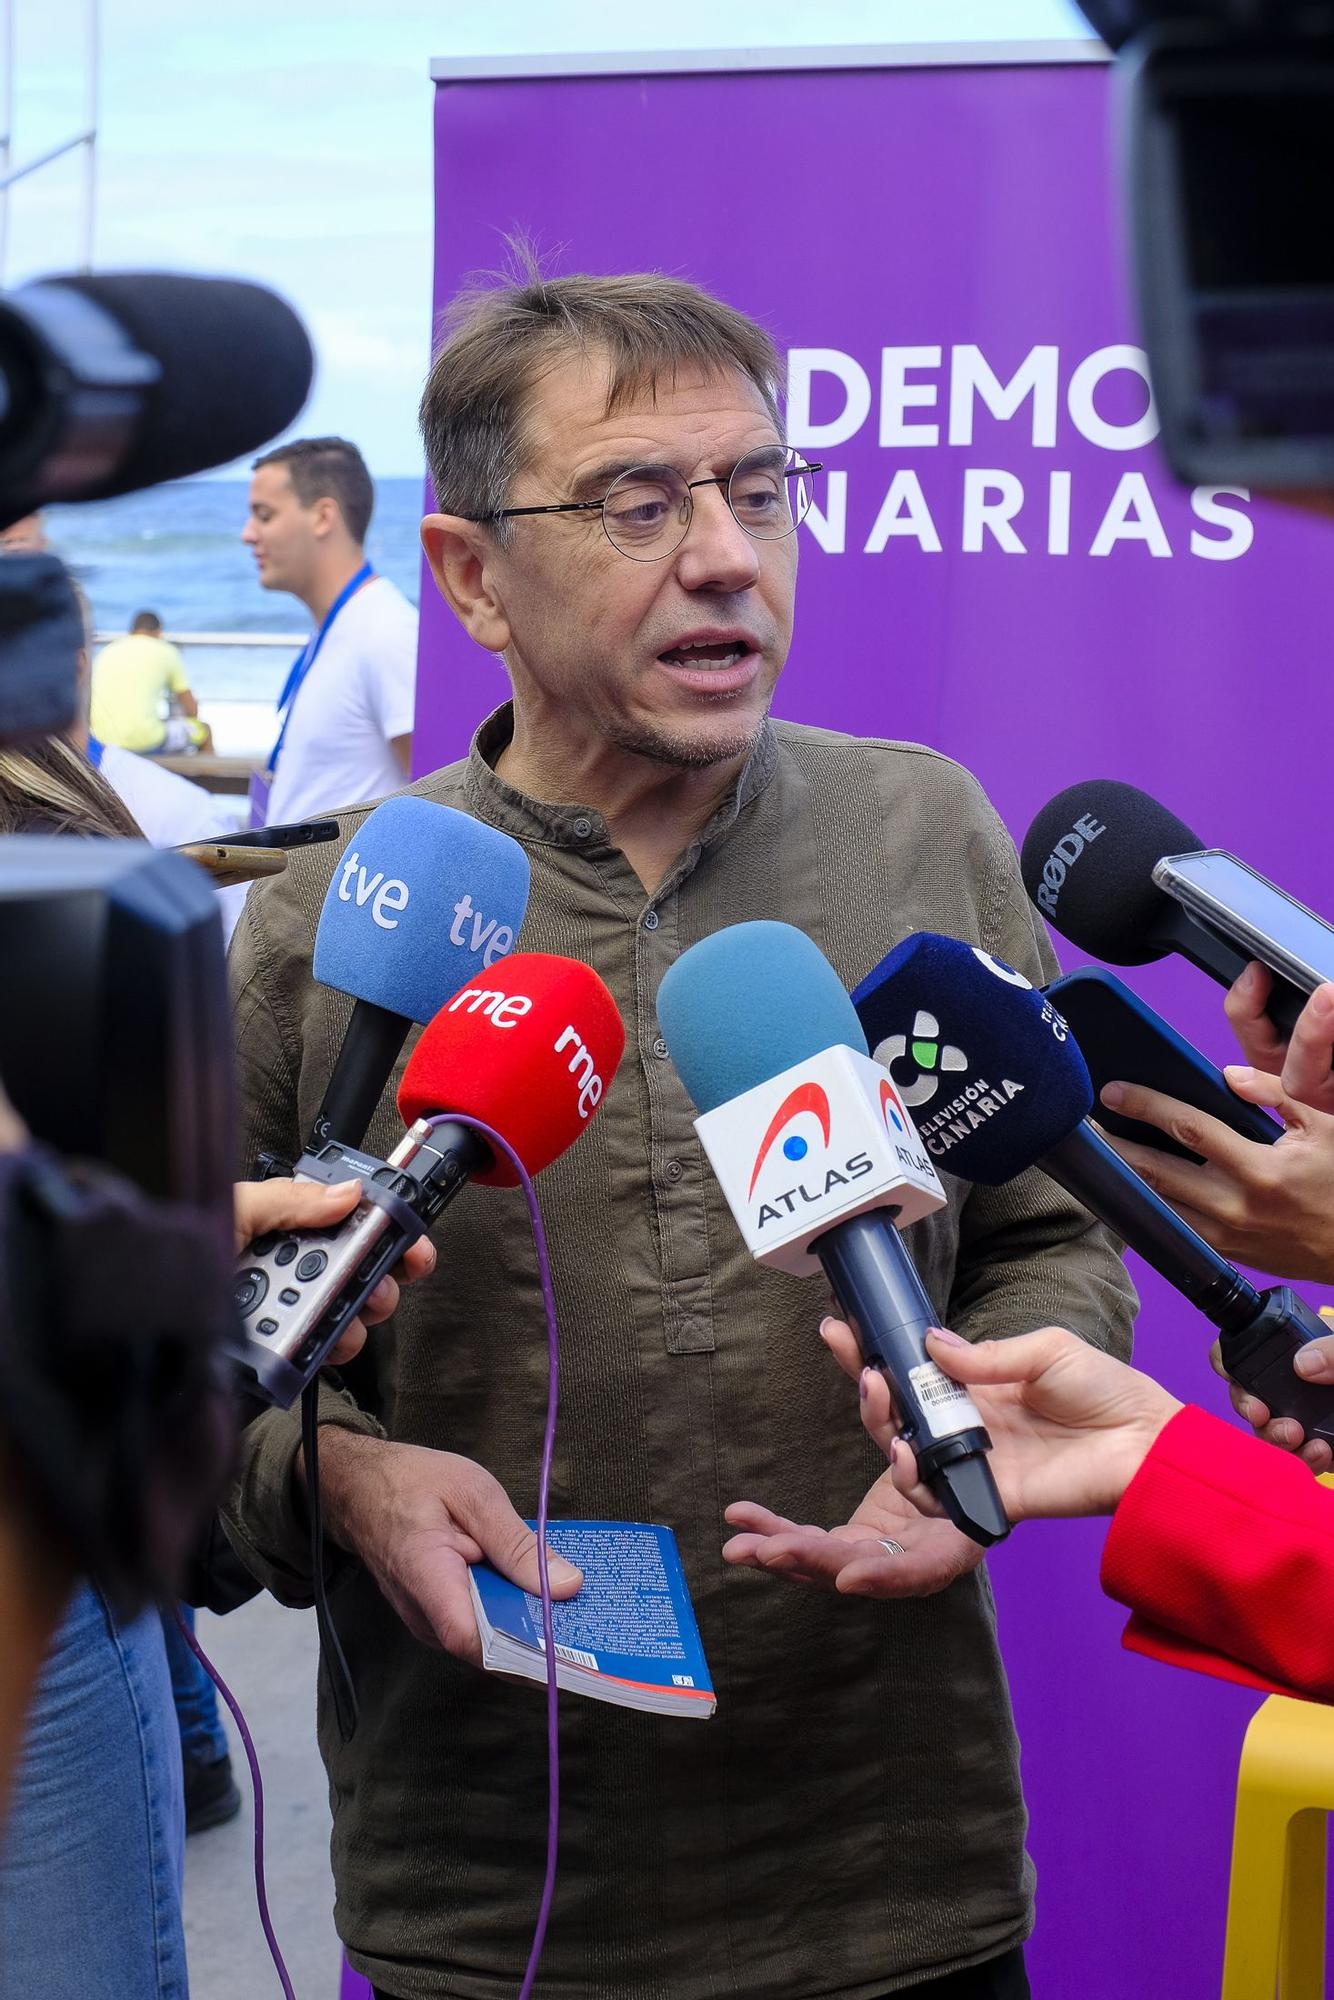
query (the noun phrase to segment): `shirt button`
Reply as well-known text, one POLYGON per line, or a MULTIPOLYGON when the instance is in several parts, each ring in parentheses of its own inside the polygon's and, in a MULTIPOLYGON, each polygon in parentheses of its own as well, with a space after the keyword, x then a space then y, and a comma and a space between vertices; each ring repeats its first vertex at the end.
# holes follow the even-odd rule
POLYGON ((659 1037, 654 1040, 652 1047, 653 1055, 658 1059, 662 1060, 667 1058, 669 1054, 668 1046, 663 1038, 659 1037))
POLYGON ((581 840, 586 839, 592 834, 592 823, 589 818, 581 816, 574 820, 572 830, 575 836, 581 840))
POLYGON ((643 926, 646 930, 655 931, 659 925, 659 917, 657 911, 650 908, 646 913, 643 919, 643 926))
POLYGON ((666 1163, 664 1171, 665 1179, 672 1184, 681 1180, 684 1170, 682 1163, 678 1160, 671 1160, 666 1163))

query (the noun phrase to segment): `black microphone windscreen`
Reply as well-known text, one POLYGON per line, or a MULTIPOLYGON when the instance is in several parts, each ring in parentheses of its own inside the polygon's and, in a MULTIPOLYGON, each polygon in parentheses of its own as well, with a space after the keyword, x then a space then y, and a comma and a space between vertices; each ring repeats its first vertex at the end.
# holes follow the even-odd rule
POLYGON ((159 362, 161 378, 145 395, 145 410, 129 452, 111 474, 79 497, 106 498, 197 473, 257 450, 292 424, 305 404, 313 380, 314 358, 308 335, 296 312, 272 291, 244 281, 169 273, 113 272, 42 278, 41 285, 77 291, 119 323, 137 350, 159 362))
POLYGON ((852 1000, 874 1058, 889 1071, 937 1168, 985 1185, 999 1185, 1020 1174, 1067 1136, 1092 1109, 1092 1086, 1084 1059, 1057 1010, 1023 975, 979 948, 938 934, 914 933, 899 945, 854 989, 852 1000))
POLYGON ((1039 812, 1026 835, 1021 852, 1021 871, 1031 901, 1063 935, 1082 950, 1119 965, 1144 964, 1164 956, 1169 946, 1156 940, 1155 931, 1171 901, 1152 879, 1153 866, 1165 855, 1199 851, 1206 843, 1178 817, 1140 788, 1117 780, 1100 779, 1068 787, 1039 812))

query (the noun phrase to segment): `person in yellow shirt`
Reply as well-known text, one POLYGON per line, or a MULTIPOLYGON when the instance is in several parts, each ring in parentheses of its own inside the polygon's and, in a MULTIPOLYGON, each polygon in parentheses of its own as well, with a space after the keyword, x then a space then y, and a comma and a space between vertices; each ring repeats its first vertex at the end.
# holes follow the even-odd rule
POLYGON ((153 611, 141 611, 135 616, 128 636, 110 642, 95 660, 92 677, 91 733, 98 742, 145 754, 177 754, 191 747, 206 754, 212 751, 211 731, 198 717, 198 705, 187 678, 179 650, 161 636, 161 622, 153 611), (163 719, 161 708, 164 695, 171 697, 178 711, 163 719))

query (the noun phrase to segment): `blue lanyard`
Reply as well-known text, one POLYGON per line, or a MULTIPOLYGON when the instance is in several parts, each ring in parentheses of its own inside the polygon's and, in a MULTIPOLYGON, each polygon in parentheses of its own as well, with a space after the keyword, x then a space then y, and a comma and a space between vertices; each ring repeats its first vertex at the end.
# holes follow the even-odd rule
POLYGON ((87 751, 87 758, 94 769, 100 772, 102 768, 105 745, 99 740, 90 734, 88 738, 87 751))
POLYGON ((275 771, 290 721, 295 698, 314 663, 322 644, 338 615, 353 595, 376 574, 368 561, 344 586, 329 609, 318 631, 294 661, 277 703, 278 712, 282 718, 281 729, 265 769, 271 777, 275 771))

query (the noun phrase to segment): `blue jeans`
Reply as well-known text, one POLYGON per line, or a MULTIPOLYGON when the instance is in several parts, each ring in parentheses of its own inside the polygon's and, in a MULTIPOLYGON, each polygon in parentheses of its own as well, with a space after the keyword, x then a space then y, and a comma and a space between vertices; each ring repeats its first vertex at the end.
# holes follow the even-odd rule
POLYGON ((74 2000, 187 2000, 188 1985, 181 1911, 184 1829, 180 1748, 159 1614, 153 1609, 128 1624, 118 1624, 93 1586, 77 1590, 35 1692, 0 1858, 0 2000, 29 2000, 38 1994, 74 2000))
MULTIPOLYGON (((220 1718, 216 1689, 180 1631, 172 1609, 161 1612, 167 1659, 183 1758, 192 1763, 213 1763, 228 1754, 228 1740, 220 1718)), ((195 1627, 194 1608, 182 1604, 180 1614, 193 1633, 195 1627)))

